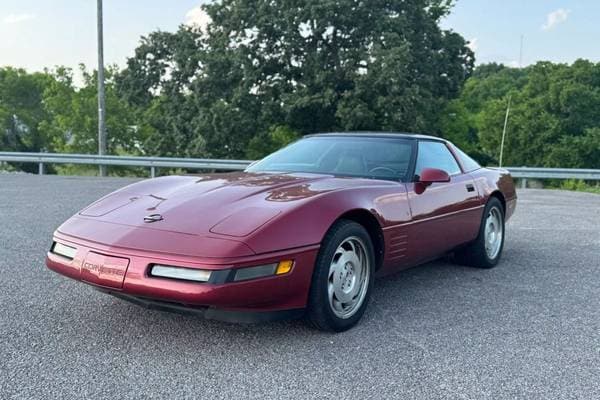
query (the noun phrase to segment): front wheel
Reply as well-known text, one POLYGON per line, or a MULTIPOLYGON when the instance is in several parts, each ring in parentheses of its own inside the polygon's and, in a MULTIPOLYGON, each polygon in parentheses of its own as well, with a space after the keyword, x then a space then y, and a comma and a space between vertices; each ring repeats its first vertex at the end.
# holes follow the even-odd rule
POLYGON ((478 236, 475 241, 466 247, 455 251, 455 259, 461 264, 467 265, 480 268, 492 268, 498 264, 504 245, 505 231, 504 208, 499 199, 495 197, 491 197, 485 207, 478 236))
POLYGON ((340 332, 349 329, 359 321, 365 311, 373 284, 374 268, 374 254, 373 247, 369 234, 363 226, 352 221, 340 220, 333 225, 325 237, 316 262, 309 296, 308 313, 309 320, 320 330, 340 332))

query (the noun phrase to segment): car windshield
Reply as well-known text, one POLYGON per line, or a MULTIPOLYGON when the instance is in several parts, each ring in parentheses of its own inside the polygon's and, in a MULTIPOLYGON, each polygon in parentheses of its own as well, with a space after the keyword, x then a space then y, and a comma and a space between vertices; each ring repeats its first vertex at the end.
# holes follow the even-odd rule
POLYGON ((404 181, 408 174, 413 146, 412 141, 398 138, 347 137, 343 136, 321 137, 317 136, 300 140, 270 155, 248 168, 247 172, 304 172, 389 180, 404 181))

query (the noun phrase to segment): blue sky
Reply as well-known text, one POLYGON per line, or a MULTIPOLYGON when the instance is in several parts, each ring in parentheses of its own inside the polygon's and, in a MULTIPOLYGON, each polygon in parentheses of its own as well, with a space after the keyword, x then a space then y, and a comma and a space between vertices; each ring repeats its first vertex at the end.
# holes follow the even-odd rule
MULTIPOLYGON (((600 18, 600 0, 458 0, 452 14, 443 21, 443 27, 455 30, 472 42, 478 63, 494 61, 518 66, 520 36, 524 35, 523 64, 527 65, 540 60, 569 63, 578 58, 585 58, 600 62, 600 26, 597 22, 600 18)), ((75 68, 80 61, 92 67, 96 62, 95 37, 95 0, 1 0, 0 5, 0 66, 11 65, 35 71, 61 64, 75 68)), ((180 24, 201 18, 201 14, 192 12, 203 1, 195 0, 128 0, 104 0, 105 24, 105 62, 124 65, 127 56, 132 55, 141 35, 157 29, 172 31, 180 24)))
POLYGON ((596 62, 600 61, 600 25, 598 21, 600 17, 600 1, 594 0, 458 0, 452 14, 443 23, 444 28, 451 28, 460 33, 467 39, 475 42, 476 57, 478 63, 494 61, 517 66, 519 58, 520 38, 523 34, 523 64, 527 65, 542 60, 571 63, 579 58, 585 58, 596 62))

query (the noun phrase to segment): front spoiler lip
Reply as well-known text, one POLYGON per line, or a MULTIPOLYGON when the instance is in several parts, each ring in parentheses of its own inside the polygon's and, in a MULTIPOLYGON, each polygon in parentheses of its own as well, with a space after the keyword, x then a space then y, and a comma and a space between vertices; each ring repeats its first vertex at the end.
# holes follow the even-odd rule
POLYGON ((143 297, 135 296, 101 287, 93 286, 96 290, 142 307, 153 310, 176 313, 179 314, 200 316, 206 319, 235 323, 257 323, 296 319, 301 318, 305 312, 304 308, 270 311, 238 311, 222 309, 209 306, 192 306, 143 297))

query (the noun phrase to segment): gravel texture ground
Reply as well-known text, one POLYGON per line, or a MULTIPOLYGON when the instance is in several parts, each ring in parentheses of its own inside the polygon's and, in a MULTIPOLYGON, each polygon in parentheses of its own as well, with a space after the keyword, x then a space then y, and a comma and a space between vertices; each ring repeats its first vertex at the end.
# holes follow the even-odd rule
POLYGON ((507 227, 507 239, 503 259, 497 269, 477 270, 438 261, 376 281, 374 297, 361 324, 342 334, 322 334, 297 321, 255 325, 235 325, 139 308, 47 270, 43 262, 54 229, 69 216, 99 197, 133 180, 1 174, 0 187, 0 398, 125 398, 261 398, 534 399, 600 399, 600 195, 546 190, 521 190, 516 214, 507 227))

